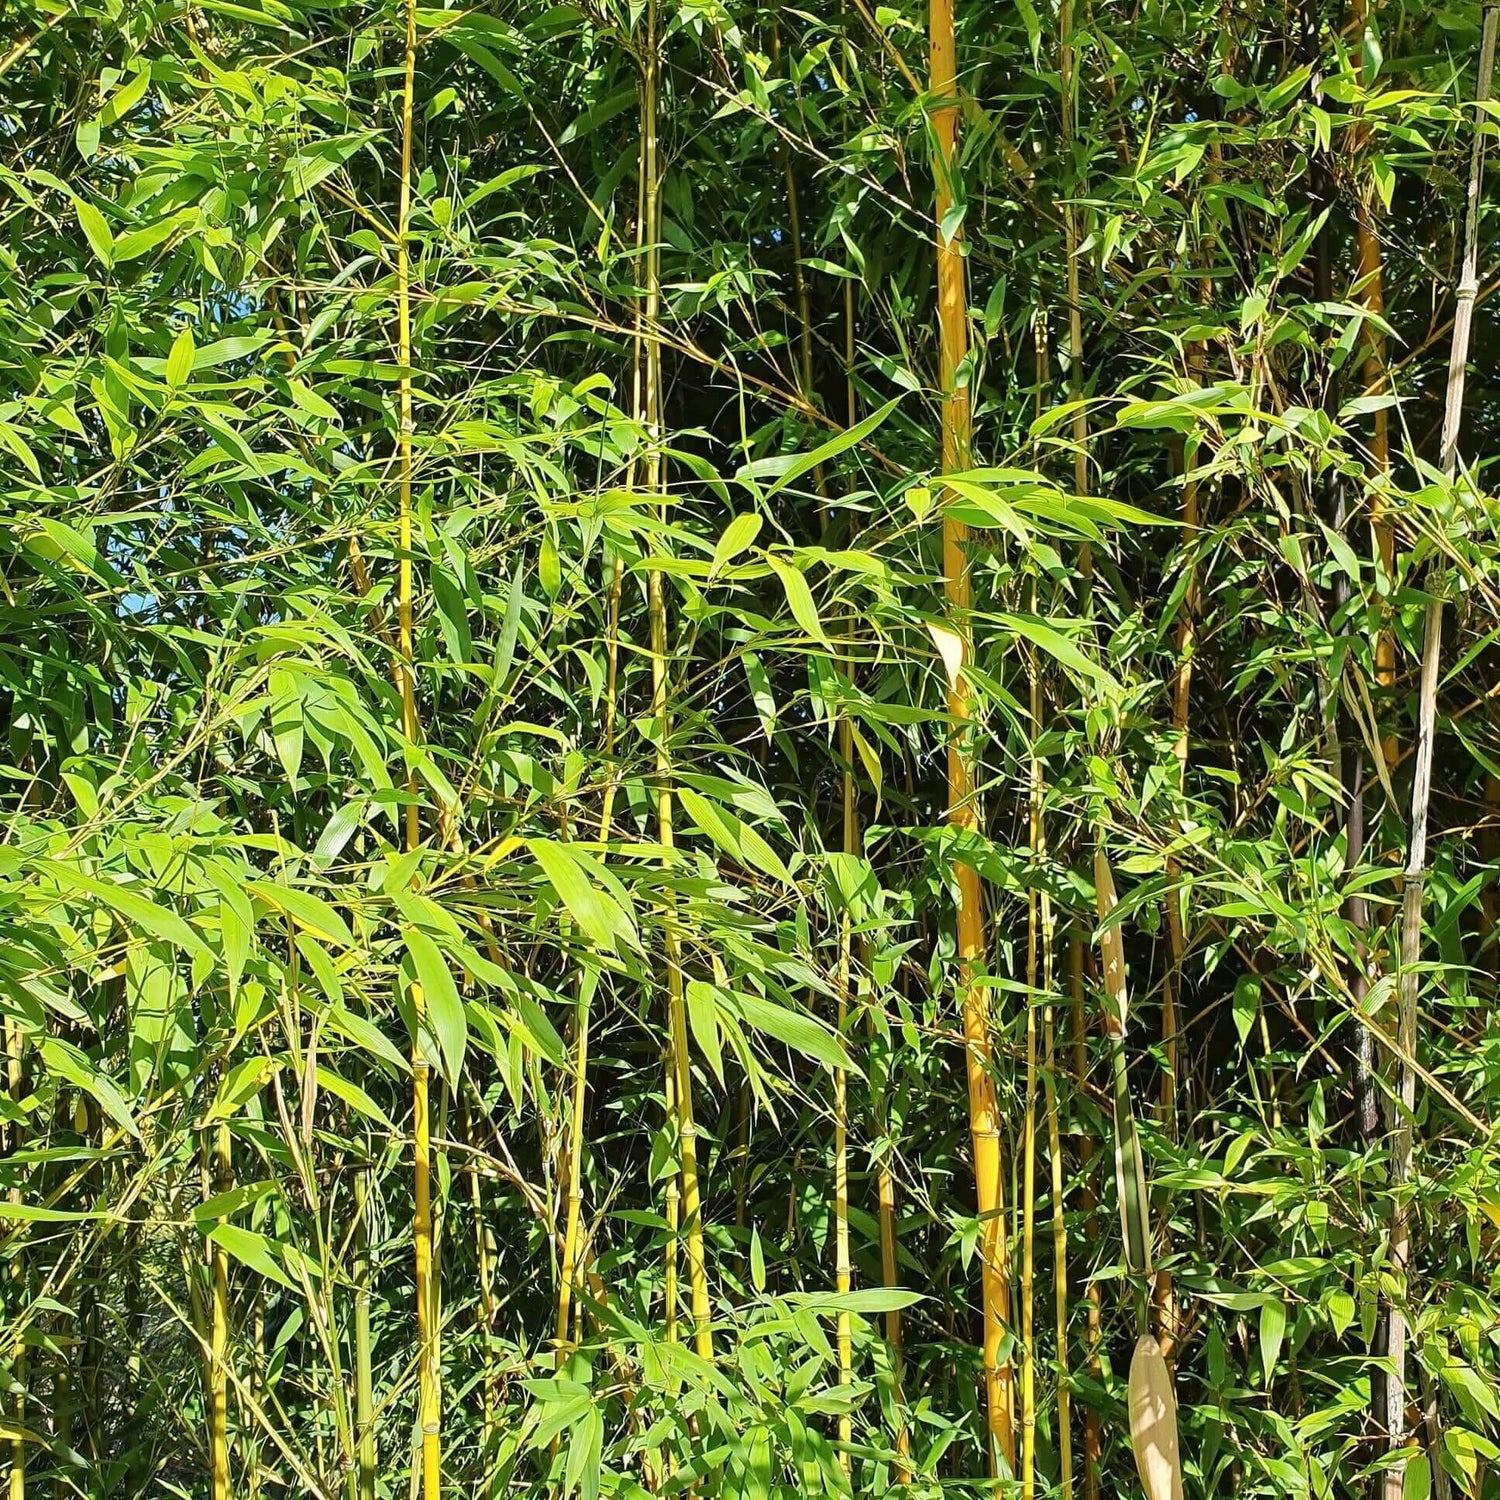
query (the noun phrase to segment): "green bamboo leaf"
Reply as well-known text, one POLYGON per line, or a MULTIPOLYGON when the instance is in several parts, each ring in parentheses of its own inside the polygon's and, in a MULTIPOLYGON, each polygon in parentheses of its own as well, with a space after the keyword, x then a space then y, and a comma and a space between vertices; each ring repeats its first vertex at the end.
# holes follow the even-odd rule
POLYGON ((317 1085, 372 1121, 386 1131, 393 1132, 395 1127, 387 1114, 365 1089, 320 1061, 316 1066, 317 1085))
POLYGON ((567 845, 547 839, 530 839, 527 845, 560 900, 585 934, 603 952, 616 952, 619 941, 638 948, 639 940, 633 924, 626 913, 602 887, 603 883, 596 862, 567 845))
POLYGON ((413 964, 417 980, 421 984, 426 1000, 428 1016, 438 1043, 443 1072, 450 1084, 456 1087, 461 1076, 467 1038, 467 1025, 463 1006, 447 960, 431 937, 416 927, 403 930, 403 940, 413 964))
POLYGON ((229 1118, 238 1113, 265 1085, 281 1067, 280 1061, 262 1054, 239 1063, 226 1074, 206 1118, 208 1122, 229 1118))
POLYGON ((130 113, 143 98, 151 81, 151 69, 147 66, 140 69, 122 83, 104 104, 99 117, 101 125, 108 126, 117 123, 130 113))
POLYGON ((114 240, 103 214, 91 204, 78 199, 75 203, 75 212, 86 239, 96 258, 107 268, 113 267, 114 259, 114 240))
POLYGON ((716 577, 728 563, 752 545, 762 526, 762 518, 757 512, 739 514, 731 520, 716 544, 708 575, 710 580, 716 577))
POLYGON ((784 1299, 789 1305, 825 1313, 845 1311, 865 1316, 905 1310, 926 1300, 922 1293, 896 1288, 862 1288, 843 1293, 832 1292, 790 1293, 784 1299))
POLYGON ((247 881, 245 889, 266 904, 288 917, 298 926, 322 940, 334 943, 346 949, 355 947, 355 940, 345 921, 331 905, 307 891, 267 879, 247 881))
POLYGON ((185 326, 175 337, 166 360, 164 369, 165 377, 169 386, 176 389, 185 385, 191 377, 196 350, 192 330, 185 326))
POLYGON ((719 1006, 735 1019, 813 1060, 832 1068, 859 1073, 836 1033, 809 1013, 790 1010, 762 997, 741 991, 730 991, 714 985, 714 994, 719 1006))
POLYGON ((767 501, 801 477, 860 444, 880 427, 905 397, 896 396, 861 420, 809 453, 796 456, 766 491, 763 498, 767 501))
POLYGON ((111 1078, 97 1067, 87 1055, 78 1048, 60 1038, 46 1037, 39 1042, 38 1050, 48 1070, 90 1094, 113 1120, 132 1136, 139 1137, 139 1130, 129 1103, 111 1078))
POLYGON ((36 866, 61 884, 94 895, 128 922, 149 935, 160 938, 187 952, 194 953, 205 950, 204 940, 176 913, 158 905, 136 891, 89 875, 61 861, 39 859, 36 866))
POLYGON ((832 652, 832 646, 823 628, 811 591, 803 574, 796 566, 778 555, 767 553, 766 560, 781 581, 792 615, 804 633, 832 652))
POLYGON ((684 810, 702 832, 725 852, 742 864, 757 869, 788 886, 795 885, 784 863, 765 839, 753 828, 728 811, 689 787, 679 786, 678 795, 684 810))
POLYGON ((1278 1294, 1272 1294, 1261 1305, 1259 1320, 1259 1344, 1262 1372, 1265 1385, 1270 1386, 1279 1357, 1287 1322, 1285 1305, 1278 1294))
POLYGON ((229 1255, 262 1277, 295 1292, 301 1289, 286 1270, 279 1247, 272 1241, 260 1233, 227 1223, 218 1223, 207 1233, 208 1240, 224 1249, 229 1255))
POLYGON ((1099 685, 1115 693, 1122 691, 1119 682, 1100 665, 1081 652, 1068 637, 1047 622, 1032 616, 1001 613, 994 617, 1002 627, 1023 637, 1065 666, 1092 680, 1099 685))
POLYGON ((716 1000, 713 986, 698 980, 690 980, 686 986, 685 1003, 691 1033, 700 1053, 708 1063, 721 1087, 725 1081, 722 1051, 722 1041, 718 1025, 716 1000))

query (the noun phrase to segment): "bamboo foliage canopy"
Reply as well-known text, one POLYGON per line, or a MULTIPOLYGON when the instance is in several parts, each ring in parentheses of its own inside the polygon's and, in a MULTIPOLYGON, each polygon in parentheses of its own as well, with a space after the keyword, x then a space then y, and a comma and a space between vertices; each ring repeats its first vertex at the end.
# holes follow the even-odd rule
POLYGON ((802 8, 705 0, 472 5, 448 0, 11 0, 0 18, 0 1458, 8 1496, 772 1500, 873 1495, 1500 1498, 1500 1066, 1500 555, 1488 482, 1497 420, 1494 6, 949 3, 802 8))

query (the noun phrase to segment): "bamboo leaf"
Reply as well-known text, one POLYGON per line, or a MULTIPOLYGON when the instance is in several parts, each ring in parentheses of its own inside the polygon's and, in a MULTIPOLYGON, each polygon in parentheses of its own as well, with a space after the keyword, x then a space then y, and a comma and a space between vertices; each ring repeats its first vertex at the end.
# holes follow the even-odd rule
POLYGON ((456 1088, 461 1077, 467 1040, 467 1025, 463 1005, 447 961, 433 939, 418 928, 408 927, 403 930, 403 939, 425 998, 428 1017, 438 1044, 443 1075, 456 1088))
POLYGON ((346 949, 355 947, 355 940, 344 920, 330 904, 309 892, 273 880, 248 880, 245 888, 273 909, 280 912, 298 926, 321 940, 334 943, 346 949))
POLYGON ((752 545, 762 526, 762 517, 753 511, 735 516, 730 522, 716 544, 708 575, 709 580, 715 579, 728 563, 752 545))
POLYGON ((90 1094, 113 1120, 132 1136, 139 1137, 139 1130, 129 1103, 111 1078, 103 1072, 78 1048, 60 1038, 46 1037, 41 1040, 38 1049, 48 1070, 90 1094))
POLYGON ((824 630, 810 589, 804 576, 794 564, 777 555, 767 553, 766 560, 781 581, 789 607, 795 620, 805 634, 831 651, 832 646, 824 630))
POLYGON ((232 1257, 260 1276, 293 1291, 301 1290, 285 1269, 278 1247, 263 1234, 227 1223, 218 1223, 206 1234, 209 1241, 220 1246, 232 1257))
POLYGON ((714 993, 720 1008, 727 1011, 733 1018, 809 1058, 832 1068, 859 1073, 836 1034, 823 1023, 807 1013, 793 1011, 761 997, 740 991, 730 991, 714 986, 714 993))

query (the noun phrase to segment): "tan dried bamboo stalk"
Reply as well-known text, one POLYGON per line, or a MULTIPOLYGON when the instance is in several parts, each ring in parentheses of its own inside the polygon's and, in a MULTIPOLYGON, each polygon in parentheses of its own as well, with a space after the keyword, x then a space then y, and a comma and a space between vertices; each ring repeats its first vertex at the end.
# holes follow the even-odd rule
MULTIPOLYGON (((1391 1161, 1390 1273, 1398 1289, 1385 1310, 1388 1362, 1386 1434, 1397 1460, 1383 1472, 1384 1500, 1402 1500, 1405 1480, 1407 1313, 1413 1220, 1406 1190, 1413 1172, 1417 1069, 1408 1061, 1417 1055, 1419 979, 1417 968, 1421 958, 1424 897, 1427 872, 1426 847, 1442 641, 1442 581, 1431 592, 1425 620, 1411 812, 1401 918, 1397 1080, 1391 1161)), ((1441 442, 1441 467, 1450 482, 1457 477, 1464 391, 1477 282, 1479 212, 1484 160, 1483 108, 1477 110, 1470 158, 1461 273, 1458 285, 1441 442)), ((1490 98, 1500 8, 1489 0, 1484 9, 1475 104, 1481 106, 1490 98)))
POLYGON ((1175 1395, 1169 1366, 1150 1327, 1152 1314, 1147 1289, 1152 1272, 1150 1206, 1144 1161, 1129 1093, 1124 1042, 1129 1006, 1123 937, 1119 924, 1111 920, 1118 903, 1111 870, 1101 839, 1095 846, 1094 871, 1106 1005, 1103 1013, 1113 1068, 1115 1173, 1126 1265, 1136 1293, 1138 1335, 1127 1382, 1131 1445, 1147 1500, 1183 1500, 1175 1395))
MULTIPOLYGON (((958 888, 956 935, 980 1237, 984 1331, 983 1352, 991 1472, 1014 1471, 1016 1460, 1011 1362, 1000 1357, 1009 1310, 1009 1271, 1004 1209, 1003 1169, 992 1061, 993 1052, 987 991, 982 981, 986 950, 980 877, 974 866, 960 860, 955 871, 958 888)), ((942 399, 941 456, 945 473, 971 466, 971 415, 968 389, 957 381, 967 350, 967 313, 960 225, 949 223, 957 161, 958 100, 953 0, 931 0, 929 14, 931 119, 934 158, 940 392, 942 399)), ((972 762, 972 691, 962 668, 973 650, 969 639, 971 598, 967 553, 968 528, 945 509, 943 520, 943 573, 948 627, 960 641, 959 664, 950 674, 946 707, 954 724, 948 743, 948 821, 963 833, 978 830, 972 762)))
MULTIPOLYGON (((1358 266, 1358 297, 1368 316, 1361 333, 1363 347, 1362 380, 1365 390, 1373 391, 1383 386, 1386 371, 1385 335, 1379 321, 1384 317, 1384 280, 1382 251, 1376 224, 1376 209, 1371 189, 1367 185, 1356 196, 1356 242, 1358 266)), ((1390 470, 1389 413, 1383 407, 1372 413, 1370 448, 1371 475, 1375 482, 1371 489, 1371 520, 1379 564, 1387 580, 1394 580, 1395 538, 1381 483, 1390 470)), ((1377 634, 1375 658, 1377 685, 1388 698, 1394 691, 1396 683, 1395 641, 1391 630, 1383 627, 1377 634)), ((1355 48, 1362 85, 1369 88, 1375 80, 1366 74, 1362 43, 1371 18, 1368 0, 1353 0, 1355 48)), ((1369 126, 1360 121, 1352 132, 1351 153, 1360 165, 1370 142, 1369 126)), ((1397 750, 1393 733, 1382 741, 1387 767, 1394 766, 1397 750)), ((1368 1030, 1361 1027, 1361 1034, 1368 1039, 1368 1030)))

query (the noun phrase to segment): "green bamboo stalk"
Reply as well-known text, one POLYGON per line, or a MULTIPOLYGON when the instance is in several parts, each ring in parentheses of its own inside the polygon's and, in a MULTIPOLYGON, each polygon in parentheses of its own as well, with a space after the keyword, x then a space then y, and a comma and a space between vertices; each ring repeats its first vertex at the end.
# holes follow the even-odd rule
MULTIPOLYGON (((414 414, 412 360, 410 240, 417 33, 416 0, 405 0, 401 124, 401 164, 396 247, 398 400, 399 559, 398 616, 400 680, 403 732, 415 744, 419 734, 414 669, 413 614, 413 525, 412 514, 414 414)), ((441 1485, 441 1357, 437 1290, 434 1272, 430 1124, 430 1066, 426 1052, 427 1002, 422 986, 414 982, 410 988, 414 1025, 413 1053, 414 1234, 415 1288, 419 1349, 419 1407, 421 1492, 424 1500, 439 1500, 441 1485)), ((420 808, 414 771, 407 772, 404 844, 407 854, 415 853, 420 841, 420 808)))

